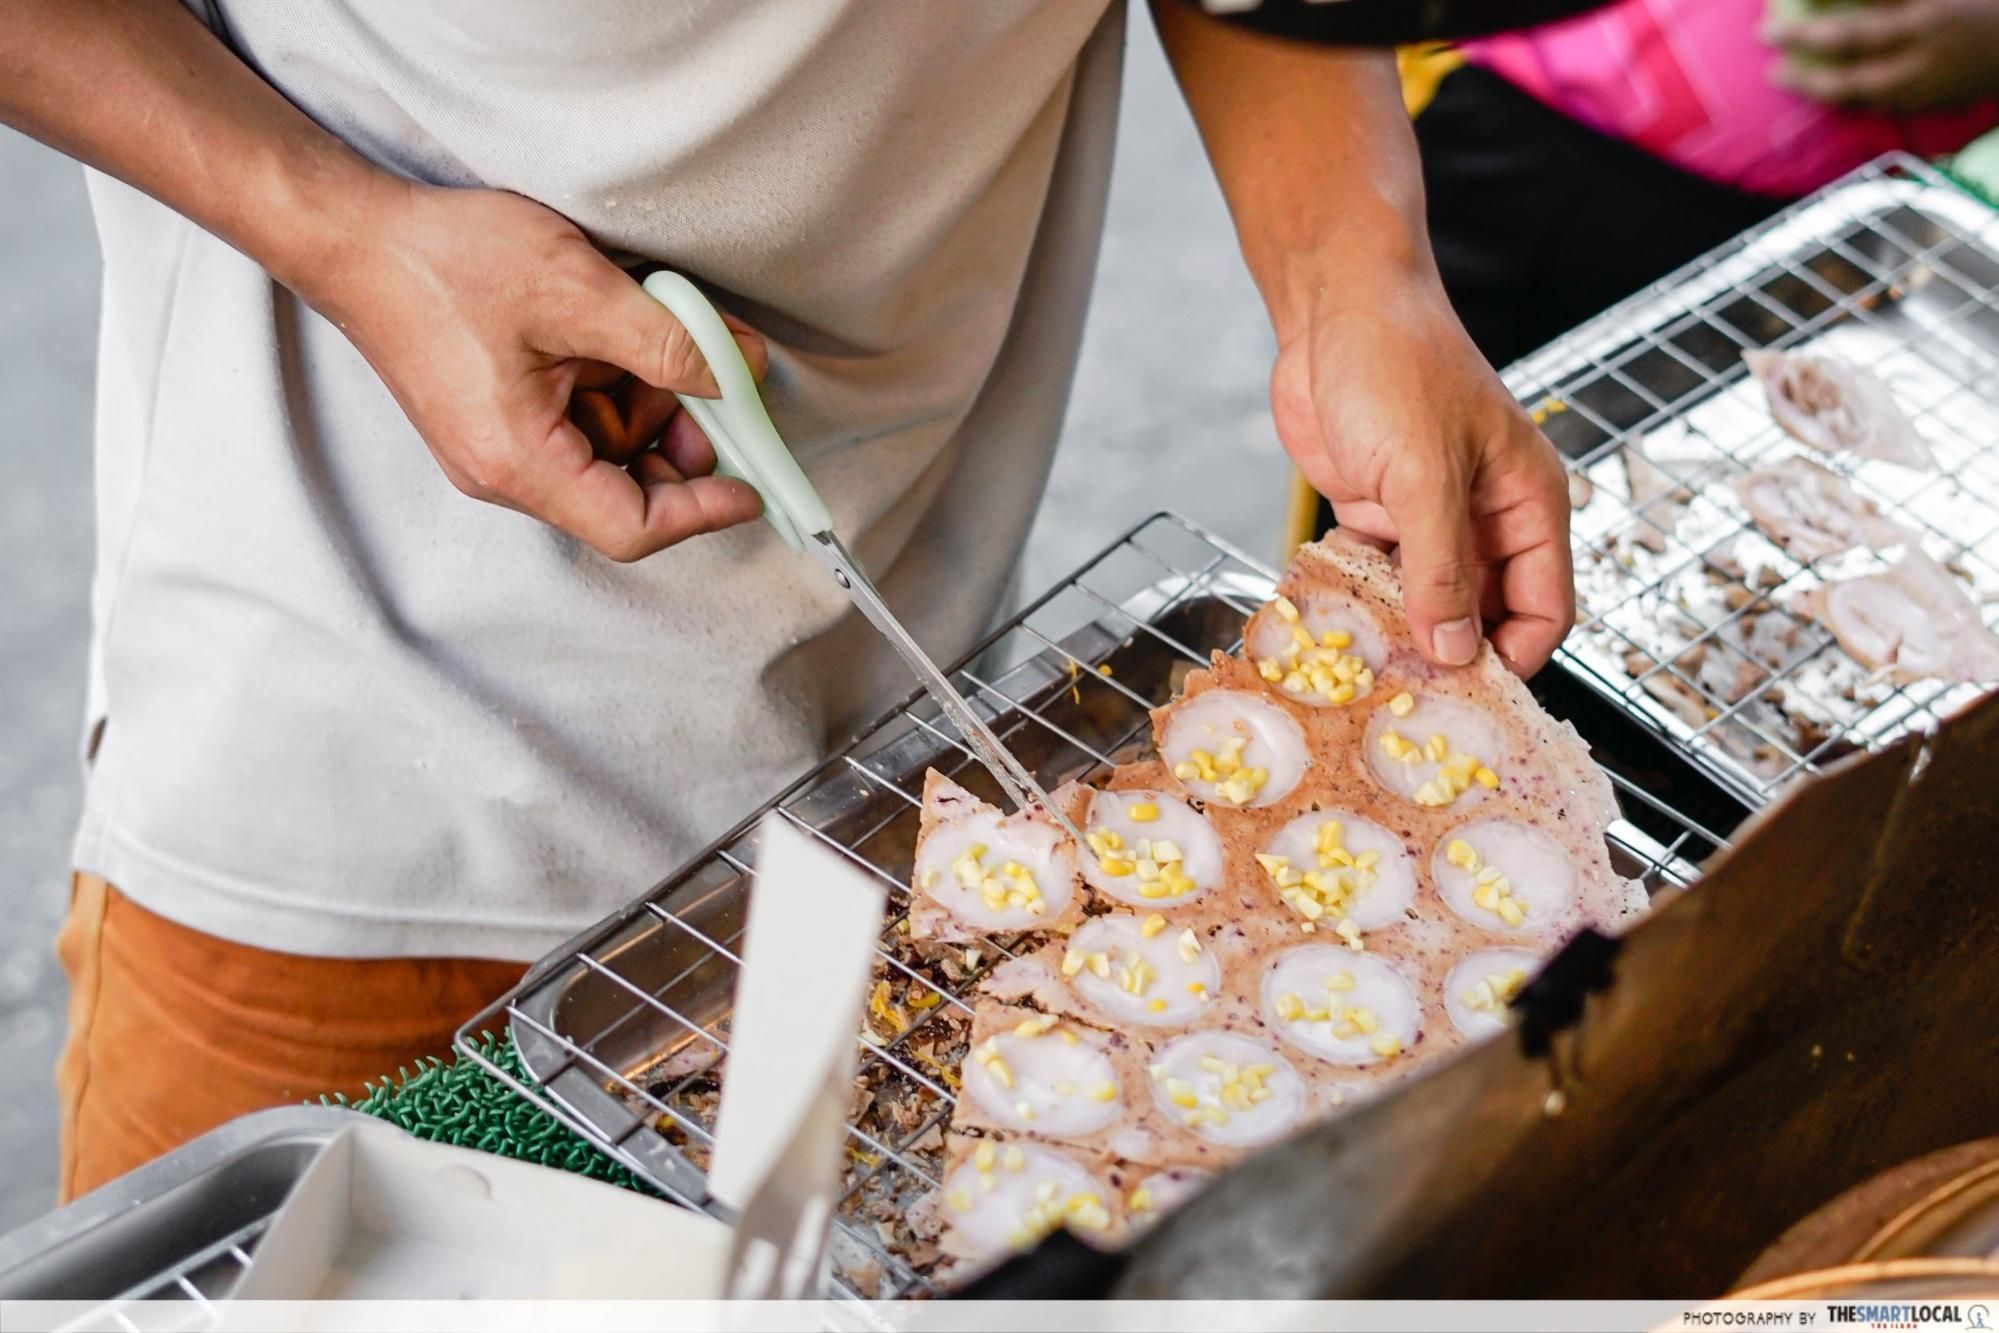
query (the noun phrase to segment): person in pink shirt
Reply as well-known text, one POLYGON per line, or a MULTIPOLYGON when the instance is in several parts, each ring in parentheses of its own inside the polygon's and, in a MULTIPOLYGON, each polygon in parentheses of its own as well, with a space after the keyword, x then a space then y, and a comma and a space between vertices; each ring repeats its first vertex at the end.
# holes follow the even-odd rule
POLYGON ((1766 0, 1616 0, 1602 9, 1565 21, 1465 44, 1466 66, 1448 75, 1416 123, 1424 160, 1432 233, 1446 287, 1475 339, 1494 365, 1504 365, 1792 201, 1891 149, 1929 157, 1956 149, 1999 122, 1999 0, 1885 0, 1833 7, 1795 0, 1766 13, 1766 0))

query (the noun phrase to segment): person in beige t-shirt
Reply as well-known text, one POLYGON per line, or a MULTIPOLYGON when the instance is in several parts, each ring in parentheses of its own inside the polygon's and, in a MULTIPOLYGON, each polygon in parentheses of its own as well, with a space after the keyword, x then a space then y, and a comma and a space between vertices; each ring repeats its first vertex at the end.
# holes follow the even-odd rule
MULTIPOLYGON (((685 331, 633 281, 646 264, 686 272, 727 312, 784 433, 892 603, 936 656, 963 652, 998 606, 1033 515, 1058 431, 1101 227, 1124 29, 1118 0, 1031 0, 1007 5, 485 0, 330 5, 303 0, 15 0, 0 8, 0 118, 86 162, 105 262, 98 411, 98 548, 78 891, 62 948, 78 999, 64 1063, 65 1188, 81 1189, 236 1112, 338 1088, 427 1051, 539 954, 625 901, 803 770, 895 674, 851 633, 844 600, 767 532, 748 486, 712 475, 713 453, 673 397, 713 386, 685 331), (196 1063, 218 1074, 190 1107, 183 1074, 196 1063)), ((1270 401, 1284 447, 1350 528, 1399 545, 1415 628, 1435 661, 1468 662, 1484 636, 1522 672, 1547 660, 1572 615, 1561 467, 1470 344, 1443 297, 1424 233, 1420 176, 1389 55, 1293 46, 1253 36, 1173 0, 1153 10, 1278 335, 1270 401)))

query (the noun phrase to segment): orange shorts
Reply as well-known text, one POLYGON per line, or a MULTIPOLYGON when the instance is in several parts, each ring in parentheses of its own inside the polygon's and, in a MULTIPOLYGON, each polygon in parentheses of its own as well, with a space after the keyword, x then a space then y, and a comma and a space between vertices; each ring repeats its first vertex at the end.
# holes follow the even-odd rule
POLYGON ((56 1067, 61 1121, 60 1197, 65 1202, 245 1112, 314 1099, 326 1093, 362 1094, 364 1084, 422 1056, 446 1053, 457 1027, 516 983, 526 970, 520 963, 463 959, 333 959, 282 954, 227 942, 157 917, 96 876, 79 874, 55 948, 70 981, 67 1042, 56 1067))

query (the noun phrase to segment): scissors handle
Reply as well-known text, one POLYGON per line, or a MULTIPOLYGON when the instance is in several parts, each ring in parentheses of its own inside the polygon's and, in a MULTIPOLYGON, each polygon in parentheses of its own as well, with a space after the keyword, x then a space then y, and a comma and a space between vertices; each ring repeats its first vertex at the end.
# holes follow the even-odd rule
POLYGON ((716 474, 744 480, 762 495, 766 520, 793 549, 802 549, 809 535, 832 531, 831 513, 789 450, 772 421, 749 368, 731 331, 705 295, 682 275, 661 270, 644 279, 643 290, 669 310, 687 330, 706 361, 720 389, 720 397, 711 399, 676 391, 676 396, 713 445, 717 458, 716 474))
POLYGON ((663 270, 647 277, 642 288, 682 322, 705 357, 722 392, 716 400, 678 392, 678 399, 711 441, 717 454, 717 474, 744 479, 763 496, 766 518, 790 547, 811 552, 904 659, 957 728, 973 754, 1022 807, 1038 803, 1052 819, 1080 843, 1081 833, 964 699, 890 611, 860 567, 833 533, 830 512, 777 432, 734 337, 709 300, 684 276, 663 270))

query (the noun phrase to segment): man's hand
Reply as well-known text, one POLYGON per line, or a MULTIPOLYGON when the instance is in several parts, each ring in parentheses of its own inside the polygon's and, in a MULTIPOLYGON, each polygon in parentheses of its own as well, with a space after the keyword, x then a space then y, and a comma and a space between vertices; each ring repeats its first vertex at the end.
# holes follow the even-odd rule
POLYGON ((1878 0, 1873 4, 1805 19, 1770 23, 1763 32, 1764 40, 1793 56, 1774 65, 1771 77, 1780 84, 1816 101, 1907 111, 1957 105, 1999 92, 1999 0, 1878 0))
POLYGON ((1529 675, 1546 661, 1571 625, 1574 607, 1565 477, 1555 453, 1475 351, 1434 280, 1405 278, 1339 291, 1337 300, 1312 313, 1280 350, 1272 382, 1273 409, 1280 440, 1307 480, 1331 501, 1341 527, 1385 545, 1398 544, 1410 624, 1425 655, 1449 666, 1470 662, 1478 647, 1481 619, 1492 622, 1492 645, 1513 670, 1529 675))
MULTIPOLYGON (((711 475, 715 453, 670 392, 716 393, 713 377, 683 326, 561 216, 520 196, 489 190, 448 190, 393 182, 386 190, 371 241, 291 281, 305 299, 340 327, 380 375, 454 485, 470 496, 517 509, 569 533, 616 561, 634 561, 690 536, 754 519, 762 508, 753 487, 711 475)), ((759 378, 767 365, 763 339, 732 320, 738 343, 759 378)))
MULTIPOLYGON (((688 536, 755 518, 761 502, 747 484, 711 477, 713 452, 668 391, 715 392, 707 367, 680 324, 560 216, 519 196, 488 190, 445 190, 411 184, 374 167, 291 105, 216 39, 180 0, 9 0, 0 6, 0 118, 154 196, 244 252, 343 329, 386 383, 450 479, 463 491, 543 518, 616 560, 634 560, 688 536)), ((738 342, 760 376, 766 359, 762 339, 737 325, 738 342)))
POLYGON ((1320 48, 1252 35, 1172 0, 1154 0, 1153 15, 1235 218, 1246 259, 1268 305, 1281 349, 1271 385, 1279 438, 1306 478, 1333 502, 1340 524, 1385 544, 1398 542, 1410 617, 1420 652, 1441 665, 1463 665, 1477 653, 1481 619, 1493 623, 1492 643, 1515 672, 1530 674, 1545 662, 1570 626, 1573 610, 1566 488, 1558 460, 1473 347, 1443 294, 1427 242, 1419 161, 1390 55, 1320 48))

